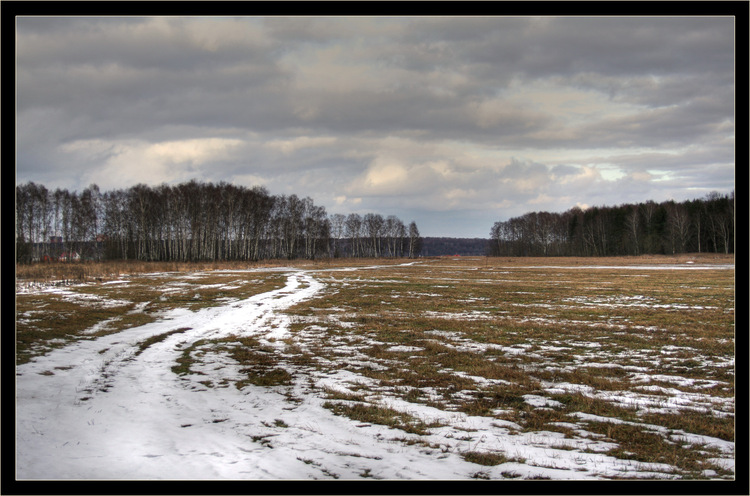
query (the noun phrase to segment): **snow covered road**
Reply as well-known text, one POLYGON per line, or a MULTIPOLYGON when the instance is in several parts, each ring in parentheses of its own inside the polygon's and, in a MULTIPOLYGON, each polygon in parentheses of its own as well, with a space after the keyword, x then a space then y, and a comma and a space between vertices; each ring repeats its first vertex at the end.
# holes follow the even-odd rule
POLYGON ((98 339, 80 341, 17 367, 17 474, 19 479, 170 478, 186 479, 279 476, 283 474, 257 465, 259 457, 251 452, 262 447, 247 436, 242 436, 243 426, 251 430, 268 416, 272 422, 282 409, 270 407, 279 402, 279 394, 253 387, 255 394, 242 393, 234 388, 208 389, 176 375, 171 369, 181 352, 201 339, 213 339, 231 335, 261 335, 280 338, 286 330, 287 319, 277 311, 316 294, 323 286, 307 274, 297 271, 289 274, 286 287, 223 306, 202 309, 196 312, 182 309, 171 310, 162 320, 98 339), (169 335, 142 350, 139 345, 152 336, 169 335))

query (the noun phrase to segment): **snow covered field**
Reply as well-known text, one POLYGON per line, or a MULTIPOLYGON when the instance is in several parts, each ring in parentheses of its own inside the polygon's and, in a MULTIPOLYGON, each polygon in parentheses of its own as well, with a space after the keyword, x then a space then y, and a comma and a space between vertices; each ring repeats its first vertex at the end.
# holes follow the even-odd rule
MULTIPOLYGON (((486 267, 470 261, 424 261, 382 266, 253 269, 186 274, 153 274, 145 280, 162 299, 179 295, 187 303, 158 306, 145 324, 117 327, 118 314, 78 331, 77 338, 36 351, 16 369, 16 459, 18 480, 93 479, 417 479, 422 480, 473 479, 734 478, 734 440, 733 265, 661 267, 575 267, 589 279, 574 283, 588 290, 571 294, 564 267, 486 267), (280 282, 272 289, 232 296, 244 283, 274 277, 280 282), (707 432, 712 421, 726 427, 722 433, 707 432), (194 305, 209 294, 214 295, 211 306, 194 305), (653 288, 672 285, 681 290, 662 293, 653 288), (655 454, 636 447, 653 442, 655 454), (630 289, 643 287, 648 278, 644 294, 629 294, 630 289), (611 271, 623 276, 614 285, 611 271)), ((18 288, 18 296, 60 298, 86 309, 126 308, 130 315, 148 311, 150 301, 126 301, 141 282, 126 277, 108 283, 18 288)), ((45 304, 19 311, 16 321, 30 327, 45 304)))

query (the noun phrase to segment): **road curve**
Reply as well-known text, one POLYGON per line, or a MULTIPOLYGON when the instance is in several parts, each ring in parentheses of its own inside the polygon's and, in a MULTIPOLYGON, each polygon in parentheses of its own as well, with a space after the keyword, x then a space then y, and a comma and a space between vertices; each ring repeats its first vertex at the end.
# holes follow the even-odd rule
POLYGON ((174 309, 157 322, 91 340, 81 340, 17 367, 17 479, 24 479, 193 478, 209 478, 236 475, 231 459, 213 463, 233 451, 226 448, 237 443, 237 433, 224 422, 244 408, 241 404, 258 400, 231 390, 211 389, 209 397, 199 394, 207 389, 178 376, 171 370, 182 351, 200 340, 235 335, 257 335, 280 338, 287 332, 288 319, 280 311, 319 292, 324 286, 305 271, 289 272, 285 287, 222 306, 198 310, 174 309), (170 334, 167 338, 141 350, 141 345, 148 337, 170 334))

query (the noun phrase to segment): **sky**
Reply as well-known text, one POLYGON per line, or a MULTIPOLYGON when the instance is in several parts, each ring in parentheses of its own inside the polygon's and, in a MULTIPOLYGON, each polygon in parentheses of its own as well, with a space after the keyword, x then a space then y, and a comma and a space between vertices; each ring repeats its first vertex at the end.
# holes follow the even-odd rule
POLYGON ((374 212, 416 222, 423 236, 488 237, 493 223, 533 211, 563 212, 570 208, 700 198, 713 191, 728 193, 734 189, 735 149, 735 20, 732 16, 678 17, 370 16, 84 17, 25 16, 16 18, 17 143, 16 181, 80 191, 93 183, 105 190, 196 180, 265 187, 271 194, 309 196, 329 214, 374 212))

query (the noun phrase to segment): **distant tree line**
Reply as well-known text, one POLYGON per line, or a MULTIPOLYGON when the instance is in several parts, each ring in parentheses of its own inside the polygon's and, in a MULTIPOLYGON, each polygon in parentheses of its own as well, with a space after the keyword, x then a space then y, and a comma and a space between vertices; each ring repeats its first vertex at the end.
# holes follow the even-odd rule
POLYGON ((42 185, 31 182, 16 186, 16 259, 22 263, 49 260, 93 260, 134 259, 156 261, 204 261, 286 259, 347 256, 356 257, 417 257, 421 249, 419 230, 414 222, 407 226, 395 216, 384 217, 375 213, 328 216, 324 207, 316 205, 310 197, 301 198, 296 195, 272 195, 263 187, 248 188, 225 183, 204 183, 193 180, 185 183, 152 187, 142 184, 125 189, 102 191, 94 184, 79 192, 59 189, 52 191, 42 185))
POLYGON ((563 213, 533 212, 504 221, 495 222, 490 233, 490 256, 610 256, 652 254, 670 254, 696 252, 734 253, 734 192, 724 195, 713 192, 703 198, 679 203, 672 201, 657 203, 652 201, 609 207, 573 208, 563 213))
POLYGON ((486 256, 488 251, 488 238, 461 238, 439 237, 424 237, 422 252, 423 256, 451 256, 455 255, 464 256, 486 256))

